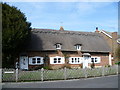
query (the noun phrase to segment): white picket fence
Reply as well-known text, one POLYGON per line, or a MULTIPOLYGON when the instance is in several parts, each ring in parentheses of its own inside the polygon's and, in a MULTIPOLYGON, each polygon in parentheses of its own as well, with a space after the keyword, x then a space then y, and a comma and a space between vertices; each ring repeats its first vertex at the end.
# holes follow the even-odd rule
POLYGON ((46 70, 42 68, 42 69, 34 71, 24 71, 16 69, 2 69, 2 81, 5 82, 12 82, 13 80, 13 82, 17 81, 15 82, 26 81, 39 81, 54 80, 60 80, 75 79, 85 78, 94 77, 104 76, 108 75, 112 75, 119 74, 120 66, 116 65, 109 67, 94 68, 94 69, 87 68, 83 69, 77 68, 78 69, 73 68, 75 69, 70 69, 66 68, 66 67, 62 69, 52 70, 46 70))

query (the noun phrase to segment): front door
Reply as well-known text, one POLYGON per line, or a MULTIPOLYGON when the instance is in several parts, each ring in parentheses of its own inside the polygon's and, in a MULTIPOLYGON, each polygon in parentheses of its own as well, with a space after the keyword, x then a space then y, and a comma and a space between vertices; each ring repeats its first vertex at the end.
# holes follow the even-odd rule
POLYGON ((90 57, 88 56, 84 56, 83 59, 83 68, 88 68, 88 64, 90 57))
POLYGON ((28 70, 28 57, 26 56, 20 56, 20 69, 28 70))

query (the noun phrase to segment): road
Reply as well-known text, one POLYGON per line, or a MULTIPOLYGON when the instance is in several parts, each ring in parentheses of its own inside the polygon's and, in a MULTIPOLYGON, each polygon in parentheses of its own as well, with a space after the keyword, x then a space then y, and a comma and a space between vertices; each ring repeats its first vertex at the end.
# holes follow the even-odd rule
POLYGON ((94 78, 82 79, 69 80, 53 81, 35 82, 29 82, 13 83, 3 83, 3 88, 118 88, 118 76, 116 75, 111 75, 113 76, 98 77, 94 78))

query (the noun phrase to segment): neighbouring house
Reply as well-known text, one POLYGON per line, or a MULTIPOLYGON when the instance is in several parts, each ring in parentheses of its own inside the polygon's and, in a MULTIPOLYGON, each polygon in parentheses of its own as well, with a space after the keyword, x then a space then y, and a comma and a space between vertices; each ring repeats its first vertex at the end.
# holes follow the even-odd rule
POLYGON ((52 69, 57 69, 65 67, 74 68, 90 68, 94 63, 95 67, 99 67, 107 65, 112 65, 111 58, 111 50, 108 44, 104 38, 100 33, 92 32, 84 32, 72 31, 64 30, 64 28, 60 26, 60 30, 44 29, 32 29, 31 34, 31 38, 27 48, 27 51, 20 54, 19 59, 19 63, 20 69, 27 69, 25 70, 36 68, 40 68, 46 66, 47 66, 52 69))
POLYGON ((111 49, 112 63, 113 64, 115 64, 115 61, 117 61, 116 54, 115 56, 116 50, 117 48, 119 43, 119 39, 117 38, 119 38, 117 32, 110 32, 103 30, 98 30, 98 29, 97 27, 95 32, 100 33, 105 39, 111 49))

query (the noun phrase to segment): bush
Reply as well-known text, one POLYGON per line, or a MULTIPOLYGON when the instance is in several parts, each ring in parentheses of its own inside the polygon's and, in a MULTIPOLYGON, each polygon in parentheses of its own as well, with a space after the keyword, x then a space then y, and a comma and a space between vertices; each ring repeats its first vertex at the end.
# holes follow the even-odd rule
POLYGON ((120 61, 119 61, 116 63, 114 64, 120 65, 120 61))
POLYGON ((49 69, 52 69, 48 66, 44 66, 43 69, 51 70, 49 69))
POLYGON ((95 68, 95 64, 93 62, 91 65, 91 68, 95 68))

